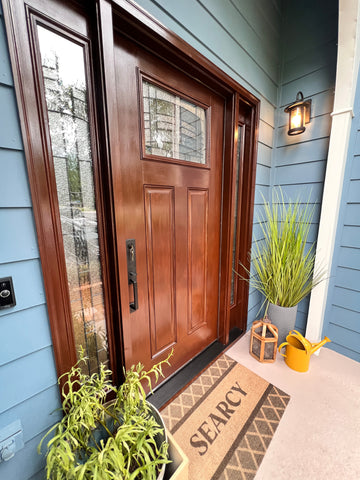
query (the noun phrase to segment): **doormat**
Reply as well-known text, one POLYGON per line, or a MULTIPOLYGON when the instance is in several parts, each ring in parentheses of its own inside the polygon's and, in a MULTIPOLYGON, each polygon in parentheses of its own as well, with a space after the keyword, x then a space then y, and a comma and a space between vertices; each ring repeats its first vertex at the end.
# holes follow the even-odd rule
POLYGON ((167 406, 161 412, 165 424, 189 459, 189 480, 210 480, 253 479, 270 443, 290 398, 287 394, 227 356, 223 354, 199 376, 167 406))

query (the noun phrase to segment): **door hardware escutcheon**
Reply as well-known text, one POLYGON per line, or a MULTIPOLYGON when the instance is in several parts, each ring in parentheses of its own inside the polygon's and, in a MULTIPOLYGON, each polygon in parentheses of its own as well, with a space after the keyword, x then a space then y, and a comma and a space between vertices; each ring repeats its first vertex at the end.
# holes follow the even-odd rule
POLYGON ((134 312, 139 308, 138 303, 138 286, 137 282, 136 259, 136 244, 134 239, 127 239, 126 242, 127 266, 128 274, 128 285, 131 285, 133 288, 133 301, 130 301, 129 305, 130 309, 130 313, 134 312))

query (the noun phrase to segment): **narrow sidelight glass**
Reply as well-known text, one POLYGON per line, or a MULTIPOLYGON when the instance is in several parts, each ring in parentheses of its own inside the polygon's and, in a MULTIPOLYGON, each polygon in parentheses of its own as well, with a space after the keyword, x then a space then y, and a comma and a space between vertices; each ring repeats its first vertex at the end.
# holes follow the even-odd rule
POLYGON ((232 266, 231 285, 230 306, 235 304, 236 283, 237 279, 236 273, 233 271, 236 270, 238 266, 236 261, 237 255, 236 248, 236 244, 238 232, 238 215, 239 193, 239 178, 241 157, 242 147, 242 131, 243 127, 239 124, 237 134, 237 151, 236 155, 235 178, 236 182, 235 189, 235 198, 234 221, 234 232, 233 236, 232 257, 232 266))
POLYGON ((107 333, 106 329, 102 278, 93 174, 93 159, 91 147, 88 108, 88 92, 85 71, 85 60, 83 47, 39 25, 38 33, 52 152, 61 224, 71 306, 73 326, 77 353, 81 345, 89 358, 88 367, 89 374, 98 371, 100 362, 108 363, 107 333))

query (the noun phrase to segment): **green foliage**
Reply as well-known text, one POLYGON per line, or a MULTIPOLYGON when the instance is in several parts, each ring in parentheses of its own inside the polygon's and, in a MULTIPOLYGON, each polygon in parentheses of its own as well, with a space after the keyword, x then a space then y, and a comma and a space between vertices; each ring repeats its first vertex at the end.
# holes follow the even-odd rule
POLYGON ((163 442, 159 448, 154 438, 164 430, 156 421, 146 400, 146 394, 142 383, 146 382, 151 390, 153 374, 156 382, 162 373, 162 365, 169 362, 169 357, 146 372, 140 363, 125 373, 125 380, 118 390, 111 383, 111 371, 100 365, 100 372, 90 376, 82 372, 82 363, 88 360, 81 351, 79 362, 68 372, 59 378, 59 382, 65 377, 62 406, 64 414, 62 420, 51 428, 43 438, 37 448, 40 454, 44 439, 53 434, 47 444, 47 479, 56 480, 138 480, 142 479, 155 480, 162 465, 168 463, 167 456, 168 443, 163 442), (116 396, 114 402, 106 403, 106 396, 110 391, 115 392, 116 396))
POLYGON ((274 193, 272 204, 265 202, 264 213, 260 218, 260 225, 264 239, 255 240, 251 254, 251 259, 255 274, 248 272, 250 285, 262 293, 266 299, 263 303, 267 302, 286 307, 291 307, 296 305, 311 292, 314 287, 323 279, 323 272, 314 272, 315 264, 315 244, 307 245, 308 236, 314 212, 314 208, 308 204, 302 205, 300 201, 285 203, 283 195, 280 189, 280 194, 274 193))

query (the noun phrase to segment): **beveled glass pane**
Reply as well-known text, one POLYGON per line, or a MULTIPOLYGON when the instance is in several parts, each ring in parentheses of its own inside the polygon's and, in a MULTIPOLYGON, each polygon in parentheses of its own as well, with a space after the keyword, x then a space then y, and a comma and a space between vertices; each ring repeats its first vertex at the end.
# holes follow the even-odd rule
POLYGON ((38 31, 46 101, 60 214, 74 332, 77 352, 81 345, 89 358, 88 367, 89 374, 99 370, 99 362, 108 363, 108 351, 98 233, 98 228, 93 175, 93 162, 90 139, 87 92, 83 47, 38 25, 38 31))
POLYGON ((170 158, 202 164, 206 164, 206 110, 203 108, 165 90, 143 79, 144 140, 145 144, 145 153, 147 154, 170 158))
POLYGON ((232 265, 231 288, 231 296, 230 303, 232 306, 235 302, 235 289, 236 273, 233 271, 237 269, 236 260, 236 244, 238 225, 238 214, 239 192, 239 176, 241 156, 241 148, 242 150, 241 138, 242 126, 239 125, 237 134, 238 134, 237 144, 236 163, 235 177, 236 181, 235 190, 235 199, 234 222, 234 233, 233 237, 232 260, 232 265))

